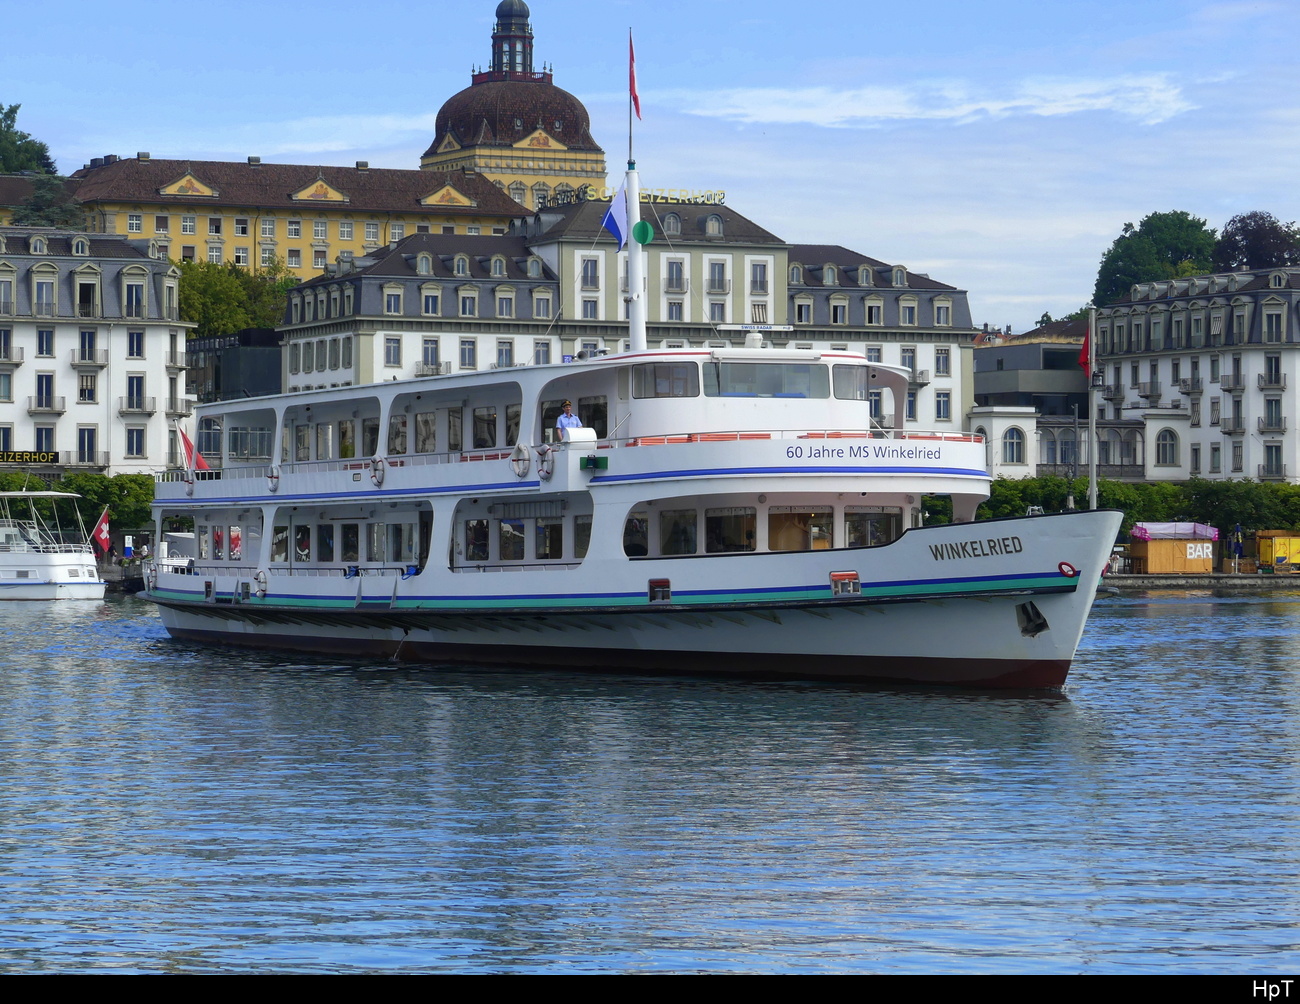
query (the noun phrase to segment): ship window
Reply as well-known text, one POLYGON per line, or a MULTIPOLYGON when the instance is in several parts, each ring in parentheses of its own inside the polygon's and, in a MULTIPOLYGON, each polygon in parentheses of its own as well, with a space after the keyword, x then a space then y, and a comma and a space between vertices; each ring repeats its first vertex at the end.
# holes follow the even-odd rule
POLYGON ((563 520, 559 518, 537 518, 535 532, 535 556, 538 560, 559 559, 563 557, 563 520))
POLYGON ((334 526, 330 524, 319 524, 317 528, 317 561, 331 564, 334 560, 334 526))
POLYGON ((834 397, 841 400, 866 400, 868 395, 867 382, 868 368, 864 366, 846 365, 834 365, 832 370, 834 397))
POLYGON ((367 561, 381 563, 387 560, 384 549, 386 530, 386 525, 381 523, 367 524, 367 561))
POLYGON ((704 392, 706 396, 811 398, 827 399, 830 395, 828 366, 817 364, 793 363, 727 363, 711 362, 704 366, 704 392))
POLYGON ((814 549, 826 549, 832 547, 833 533, 833 510, 831 506, 785 507, 772 506, 768 511, 768 531, 769 549, 773 551, 804 551, 814 549))
POLYGON ((647 511, 640 510, 632 512, 626 520, 623 536, 624 553, 628 556, 634 556, 638 557, 647 555, 648 551, 649 521, 647 511))
POLYGON ((343 523, 341 527, 341 550, 340 561, 345 562, 355 562, 359 560, 359 547, 360 543, 359 524, 353 523, 343 523))
POLYGON ((306 562, 311 560, 311 526, 303 524, 294 526, 294 557, 296 561, 306 562))
POLYGON ((463 408, 450 408, 447 413, 448 421, 448 447, 449 451, 457 452, 463 450, 463 408))
POLYGON ((497 445, 497 414, 495 406, 487 406, 473 409, 473 445, 475 449, 491 448, 497 445))
POLYGON ((517 444, 521 417, 521 404, 507 404, 505 411, 505 445, 512 446, 517 444))
POLYGON ((593 397, 579 398, 577 405, 577 411, 584 426, 591 428, 595 431, 597 438, 604 438, 607 433, 607 398, 602 395, 593 397))
POLYGON ((390 415, 390 424, 388 438, 388 455, 404 455, 407 451, 407 415, 390 415))
POLYGON ((650 363, 632 367, 632 393, 634 398, 677 397, 699 397, 699 381, 698 366, 694 363, 650 363))
POLYGON ((338 422, 339 458, 348 459, 355 457, 355 425, 353 420, 346 419, 338 422))
POLYGON ((524 521, 519 519, 503 519, 498 523, 499 559, 503 561, 522 561, 524 557, 524 521))
POLYGON ((660 513, 660 553, 664 555, 683 555, 696 553, 697 511, 692 509, 665 510, 660 513))
POLYGON ((576 559, 582 559, 586 556, 590 541, 592 516, 588 515, 579 515, 574 517, 574 555, 576 559))
POLYGON ((428 413, 416 413, 415 418, 415 453, 435 453, 437 448, 436 425, 436 413, 430 412, 428 413))
POLYGON ((753 551, 756 545, 756 510, 751 507, 726 507, 705 510, 706 553, 753 551))
POLYGON ((196 528, 196 536, 198 543, 198 558, 203 560, 210 559, 210 528, 206 525, 198 525, 196 528))
POLYGON ((861 507, 847 506, 845 510, 845 539, 848 547, 861 547, 888 544, 901 534, 902 508, 881 507, 861 507))
POLYGON ((488 521, 480 519, 465 520, 465 559, 471 562, 486 561, 488 557, 488 521))
POLYGON ((379 437, 379 418, 362 418, 362 457, 372 457, 377 454, 379 437))
POLYGON ((273 527, 271 554, 270 561, 275 562, 288 562, 288 549, 289 529, 288 525, 277 525, 273 527))
POLYGON ((295 460, 301 462, 310 460, 310 431, 311 427, 307 425, 299 425, 295 427, 295 460))

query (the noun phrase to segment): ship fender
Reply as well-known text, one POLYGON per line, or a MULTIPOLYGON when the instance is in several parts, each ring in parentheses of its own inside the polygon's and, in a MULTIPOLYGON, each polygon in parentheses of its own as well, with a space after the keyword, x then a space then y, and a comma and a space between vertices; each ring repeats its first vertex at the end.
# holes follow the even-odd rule
POLYGON ((186 469, 183 475, 183 479, 185 486, 185 492, 187 496, 192 496, 194 492, 194 484, 195 478, 192 470, 186 469))
POLYGON ((510 465, 516 477, 520 479, 527 477, 531 464, 531 458, 528 448, 522 444, 517 444, 511 454, 510 459, 510 465))
POLYGON ((383 485, 385 477, 385 461, 382 456, 376 455, 371 459, 370 466, 370 479, 375 486, 379 487, 383 485))
POLYGON ((265 570, 260 569, 254 575, 255 591, 257 598, 264 598, 267 593, 268 576, 265 570))
POLYGON ((545 443, 537 447, 538 461, 537 473, 540 480, 549 481, 552 476, 554 467, 554 449, 545 443))
POLYGON ((280 483, 280 467, 276 464, 268 468, 267 479, 268 490, 273 493, 277 491, 280 483))

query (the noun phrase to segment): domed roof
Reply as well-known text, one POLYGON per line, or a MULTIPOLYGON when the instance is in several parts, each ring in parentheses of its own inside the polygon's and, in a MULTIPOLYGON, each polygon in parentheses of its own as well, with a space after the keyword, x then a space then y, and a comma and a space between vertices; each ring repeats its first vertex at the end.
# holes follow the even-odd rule
POLYGON ((504 0, 498 5, 495 15, 498 20, 517 18, 529 19, 530 15, 528 5, 521 0, 504 0))
MULTIPOLYGON (((423 156, 430 157, 436 153, 450 133, 459 146, 513 146, 540 128, 566 148, 602 152, 591 136, 589 116, 583 104, 574 96, 546 80, 497 80, 476 83, 454 95, 444 103, 437 116, 434 141, 423 156)), ((522 7, 522 0, 504 0, 502 7, 515 3, 522 7)))

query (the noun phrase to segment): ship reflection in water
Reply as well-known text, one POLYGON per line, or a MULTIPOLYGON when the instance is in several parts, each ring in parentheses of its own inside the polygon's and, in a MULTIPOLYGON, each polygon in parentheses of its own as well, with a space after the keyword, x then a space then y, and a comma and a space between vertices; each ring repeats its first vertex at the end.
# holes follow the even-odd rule
POLYGON ((167 639, 153 605, 137 600, 0 609, 6 688, 0 707, 0 868, 8 879, 0 937, 4 971, 361 972, 1241 972, 1294 968, 1300 867, 1297 791, 1300 595, 1259 597, 1160 595, 1098 602, 1065 695, 604 676, 573 673, 331 663, 188 645, 167 639))

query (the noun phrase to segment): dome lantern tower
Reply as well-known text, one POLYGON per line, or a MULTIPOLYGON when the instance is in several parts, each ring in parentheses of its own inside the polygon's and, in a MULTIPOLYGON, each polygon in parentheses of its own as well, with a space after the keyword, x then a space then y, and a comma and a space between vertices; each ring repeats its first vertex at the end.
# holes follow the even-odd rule
POLYGON ((491 80, 535 79, 533 72, 533 36, 529 20, 530 12, 523 0, 502 0, 496 11, 496 24, 492 39, 492 59, 488 73, 474 75, 473 83, 479 83, 481 78, 491 80))

